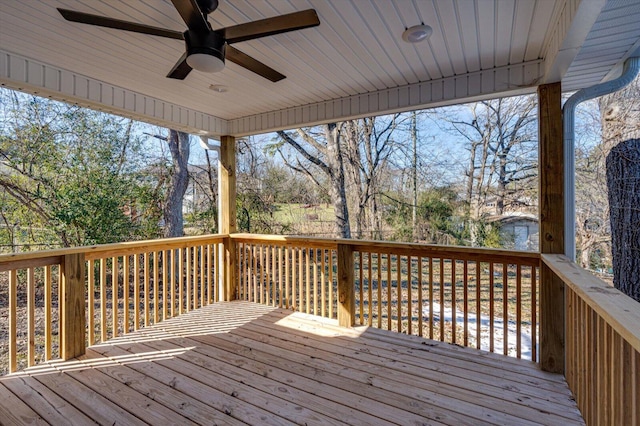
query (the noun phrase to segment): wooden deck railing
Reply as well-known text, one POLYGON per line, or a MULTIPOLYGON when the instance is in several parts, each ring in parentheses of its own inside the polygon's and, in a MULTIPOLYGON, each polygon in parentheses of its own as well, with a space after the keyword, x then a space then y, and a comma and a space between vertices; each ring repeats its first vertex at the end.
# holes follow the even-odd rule
POLYGON ((343 325, 362 324, 487 350, 521 358, 537 359, 538 325, 538 279, 539 255, 535 253, 396 243, 240 234, 230 236, 237 244, 236 274, 238 282, 237 295, 241 299, 338 319, 343 325))
POLYGON ((421 336, 537 361, 539 312, 540 259, 564 284, 566 326, 564 336, 565 375, 587 423, 636 424, 640 418, 640 326, 640 305, 559 255, 412 244, 241 234, 232 234, 138 242, 0 256, 0 279, 8 288, 0 291, 0 301, 7 309, 9 321, 0 324, 9 342, 0 354, 8 357, 9 372, 49 359, 74 357, 83 352, 86 345, 126 333, 219 300, 228 299, 232 289, 237 298, 337 319, 344 325, 365 325, 421 336), (235 276, 235 288, 228 290, 228 280, 235 276), (227 263, 235 269, 221 273, 227 263))
POLYGON ((233 234, 231 239, 236 242, 236 276, 238 283, 236 294, 239 299, 290 309, 301 312, 332 318, 337 318, 336 272, 337 268, 337 244, 334 240, 295 238, 263 235, 233 234))
POLYGON ((8 284, 7 294, 0 294, 8 300, 8 347, 6 351, 9 372, 56 358, 68 359, 83 353, 86 346, 153 324, 207 304, 220 300, 220 248, 227 236, 213 235, 115 244, 0 256, 0 281, 8 284))
POLYGON ((640 304, 582 269, 562 255, 543 254, 543 262, 565 283, 565 377, 587 424, 636 425, 640 423, 640 304))

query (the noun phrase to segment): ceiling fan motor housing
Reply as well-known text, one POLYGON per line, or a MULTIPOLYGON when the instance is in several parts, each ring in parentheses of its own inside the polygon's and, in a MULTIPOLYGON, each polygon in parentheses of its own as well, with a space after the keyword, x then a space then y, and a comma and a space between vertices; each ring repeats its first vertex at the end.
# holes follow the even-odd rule
POLYGON ((187 55, 189 56, 195 54, 204 54, 213 56, 219 59, 224 63, 225 59, 225 39, 219 34, 213 31, 204 34, 189 30, 184 32, 187 55))
POLYGON ((197 3, 202 13, 207 14, 209 14, 216 10, 218 6, 218 0, 197 0, 197 3))

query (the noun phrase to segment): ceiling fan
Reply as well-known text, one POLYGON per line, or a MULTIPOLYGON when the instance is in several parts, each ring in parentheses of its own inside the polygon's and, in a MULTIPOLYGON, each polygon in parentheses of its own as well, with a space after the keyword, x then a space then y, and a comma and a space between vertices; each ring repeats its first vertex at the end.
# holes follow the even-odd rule
POLYGON ((168 78, 184 80, 192 69, 205 72, 219 72, 224 68, 225 58, 273 82, 281 81, 286 76, 230 45, 234 43, 316 26, 320 24, 316 11, 311 9, 214 30, 205 16, 218 8, 218 0, 170 0, 186 24, 188 29, 182 32, 65 9, 57 9, 64 18, 69 21, 170 38, 184 41, 187 49, 168 74, 168 78))

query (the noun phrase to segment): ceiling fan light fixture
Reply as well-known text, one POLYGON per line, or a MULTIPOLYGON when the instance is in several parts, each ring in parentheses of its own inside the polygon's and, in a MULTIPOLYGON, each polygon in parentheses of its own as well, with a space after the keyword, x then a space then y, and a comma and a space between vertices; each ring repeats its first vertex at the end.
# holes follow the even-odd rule
POLYGON ((210 73, 214 73, 222 71, 225 66, 225 41, 221 36, 214 32, 203 34, 191 31, 186 31, 184 35, 187 53, 186 63, 193 69, 201 72, 210 73))
POLYGON ((402 39, 406 42, 411 43, 417 43, 425 40, 429 38, 433 31, 429 25, 421 24, 406 28, 402 35, 402 39))
POLYGON ((188 55, 186 61, 189 66, 195 70, 202 72, 209 73, 216 73, 221 71, 224 69, 225 65, 224 61, 220 58, 216 56, 209 53, 193 53, 188 55))

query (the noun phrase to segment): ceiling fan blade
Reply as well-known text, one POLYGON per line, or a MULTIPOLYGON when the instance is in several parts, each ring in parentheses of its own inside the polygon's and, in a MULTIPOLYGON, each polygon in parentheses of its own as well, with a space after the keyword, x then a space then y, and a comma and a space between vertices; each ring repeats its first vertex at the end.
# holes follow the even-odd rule
POLYGON ((103 27, 111 28, 139 33, 152 35, 182 40, 184 39, 183 33, 177 31, 140 24, 91 14, 58 8, 59 13, 68 21, 81 23, 103 27))
POLYGON ((174 6, 190 30, 201 33, 207 33, 210 31, 210 27, 206 18, 203 14, 196 0, 171 0, 174 6))
POLYGON ((216 31, 222 34, 228 43, 234 43, 277 34, 317 26, 320 24, 316 11, 313 8, 308 10, 282 15, 224 28, 216 31))
POLYGON ((186 62, 187 55, 186 51, 176 63, 166 77, 174 79, 184 80, 189 73, 190 73, 192 69, 186 62))
POLYGON ((227 44, 225 53, 226 59, 239 65, 273 82, 277 82, 287 77, 282 74, 244 53, 227 44))

